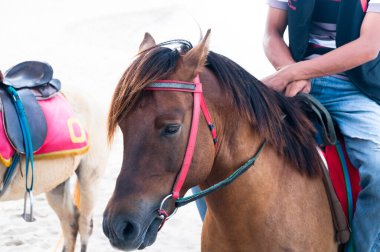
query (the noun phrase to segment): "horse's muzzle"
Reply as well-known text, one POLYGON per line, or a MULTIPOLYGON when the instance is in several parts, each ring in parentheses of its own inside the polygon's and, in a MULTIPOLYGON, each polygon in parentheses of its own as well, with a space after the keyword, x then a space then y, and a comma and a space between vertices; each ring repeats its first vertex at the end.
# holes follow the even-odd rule
POLYGON ((119 249, 128 251, 131 250, 135 250, 139 248, 143 240, 137 238, 142 237, 138 234, 140 233, 137 226, 133 221, 123 218, 123 216, 108 216, 105 212, 103 220, 103 231, 105 235, 109 238, 111 245, 119 249))
POLYGON ((105 211, 103 218, 103 232, 108 238, 112 246, 122 250, 129 251, 139 249, 143 249, 146 247, 151 245, 155 240, 157 235, 157 231, 161 221, 160 219, 154 219, 149 225, 145 227, 138 222, 137 218, 128 217, 124 215, 117 215, 115 216, 109 215, 105 211))

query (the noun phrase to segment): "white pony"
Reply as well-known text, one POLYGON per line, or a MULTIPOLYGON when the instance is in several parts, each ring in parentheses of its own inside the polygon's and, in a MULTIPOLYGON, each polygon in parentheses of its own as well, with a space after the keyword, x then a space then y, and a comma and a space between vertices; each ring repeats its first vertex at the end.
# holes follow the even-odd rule
MULTIPOLYGON (((95 204, 96 192, 93 188, 97 188, 107 163, 109 149, 106 139, 105 118, 105 114, 101 112, 94 102, 90 103, 84 96, 74 93, 65 92, 64 94, 67 100, 72 107, 88 134, 89 138, 89 150, 86 154, 74 156, 69 156, 51 159, 36 159, 34 165, 35 169, 34 174, 34 194, 46 193, 48 202, 59 218, 63 234, 64 242, 63 251, 69 252, 74 251, 77 234, 79 231, 81 242, 81 251, 86 251, 88 240, 92 232, 92 212, 95 204), (74 202, 72 193, 70 191, 69 178, 76 174, 77 176, 76 197, 74 197, 78 202, 74 202)), ((24 197, 25 191, 25 174, 17 168, 13 178, 6 192, 1 196, 0 201, 6 201, 20 199, 24 197)), ((5 166, 0 163, 0 182, 6 170, 5 166)), ((21 166, 25 167, 24 159, 21 166)))

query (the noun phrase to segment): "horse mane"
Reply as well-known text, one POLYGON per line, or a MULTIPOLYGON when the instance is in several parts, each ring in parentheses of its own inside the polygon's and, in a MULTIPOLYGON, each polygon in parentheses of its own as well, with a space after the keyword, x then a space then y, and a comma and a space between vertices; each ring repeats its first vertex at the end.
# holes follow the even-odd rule
POLYGON ((306 105, 305 98, 297 96, 293 97, 288 97, 267 87, 235 62, 222 55, 210 51, 207 60, 206 67, 210 69, 216 76, 223 91, 231 97, 241 116, 245 116, 255 128, 260 136, 268 141, 276 149, 277 153, 283 156, 294 165, 295 168, 302 173, 306 172, 310 176, 318 174, 323 165, 316 147, 316 142, 314 137, 315 131, 313 124, 309 119, 306 114, 310 112, 310 108, 306 105))
MULTIPOLYGON (((273 145, 278 153, 286 158, 300 172, 312 176, 319 173, 322 163, 315 145, 314 135, 315 131, 312 124, 305 114, 307 110, 302 98, 296 97, 289 98, 268 88, 236 63, 224 56, 210 51, 207 58, 206 67, 214 73, 225 93, 231 97, 241 116, 246 117, 257 130, 259 135, 273 145)), ((114 93, 108 117, 108 139, 112 140, 117 125, 134 106, 143 93, 144 88, 149 84, 159 79, 165 79, 174 72, 180 55, 185 53, 192 48, 191 43, 183 40, 172 40, 158 45, 140 53, 124 73, 117 86, 114 93), (179 45, 179 47, 167 48, 173 45, 179 45)))

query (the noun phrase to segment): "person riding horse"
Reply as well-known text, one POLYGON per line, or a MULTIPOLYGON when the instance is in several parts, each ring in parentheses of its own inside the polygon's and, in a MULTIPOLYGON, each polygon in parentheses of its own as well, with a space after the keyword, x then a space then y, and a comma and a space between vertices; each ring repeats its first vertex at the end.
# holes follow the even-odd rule
POLYGON ((265 53, 277 72, 263 79, 264 84, 289 96, 293 96, 299 92, 309 92, 325 106, 336 122, 344 138, 350 159, 355 167, 359 170, 362 190, 359 194, 357 205, 353 220, 351 241, 356 251, 379 251, 380 241, 380 172, 380 126, 380 33, 378 27, 380 20, 380 1, 376 0, 363 1, 351 0, 328 0, 298 1, 268 0, 269 7, 264 43, 265 53), (283 35, 287 26, 289 33, 289 47, 285 42, 283 35))

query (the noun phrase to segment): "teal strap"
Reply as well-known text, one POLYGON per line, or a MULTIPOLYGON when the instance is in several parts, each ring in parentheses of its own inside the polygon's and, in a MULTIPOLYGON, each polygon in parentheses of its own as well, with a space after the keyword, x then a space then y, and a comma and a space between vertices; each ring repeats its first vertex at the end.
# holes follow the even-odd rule
POLYGON ((0 193, 0 197, 5 193, 10 183, 12 176, 13 175, 18 163, 19 163, 20 157, 18 153, 15 153, 12 158, 12 163, 10 167, 6 168, 6 171, 3 177, 2 188, 1 186, 0 193))
POLYGON ((351 224, 353 216, 353 198, 351 186, 350 178, 347 164, 345 158, 342 146, 340 142, 338 140, 336 144, 336 146, 335 144, 339 156, 342 167, 345 183, 346 191, 347 195, 348 209, 348 218, 349 224, 351 227, 351 224))
POLYGON ((267 141, 265 140, 261 145, 258 150, 252 158, 247 161, 244 165, 239 168, 232 174, 229 177, 222 181, 208 188, 193 195, 186 197, 180 198, 176 200, 175 205, 177 208, 183 206, 200 198, 204 197, 209 194, 218 190, 230 184, 246 171, 253 165, 266 145, 267 141))
MULTIPOLYGON (((350 227, 352 226, 353 210, 353 197, 350 179, 347 163, 346 161, 341 143, 338 140, 335 145, 337 152, 339 156, 342 167, 345 183, 347 197, 348 213, 348 222, 350 227)), ((344 252, 354 252, 353 243, 352 239, 353 241, 352 235, 348 243, 345 246, 344 252)))
POLYGON ((26 165, 25 170, 26 176, 26 191, 29 192, 33 190, 34 180, 34 165, 33 146, 29 126, 21 100, 16 90, 11 86, 7 86, 7 90, 10 95, 12 96, 13 100, 17 113, 19 121, 23 136, 25 151, 26 165), (29 164, 30 162, 32 175, 31 176, 31 182, 29 186, 28 182, 29 164))

